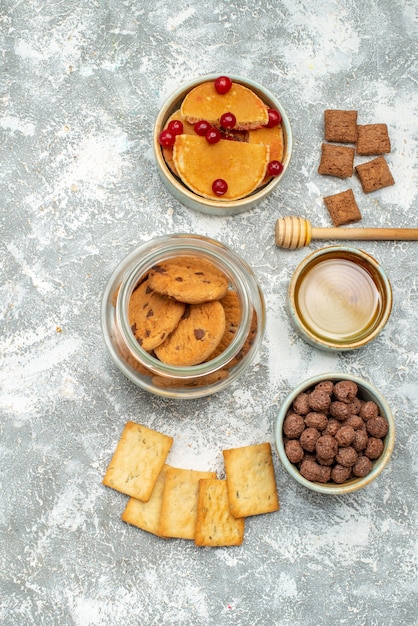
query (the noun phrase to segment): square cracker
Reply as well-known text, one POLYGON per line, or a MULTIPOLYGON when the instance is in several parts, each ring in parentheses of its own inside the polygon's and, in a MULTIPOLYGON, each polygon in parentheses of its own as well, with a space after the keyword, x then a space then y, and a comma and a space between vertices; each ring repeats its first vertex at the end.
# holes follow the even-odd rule
POLYGON ((334 227, 359 221, 362 217, 354 196, 353 190, 349 189, 348 190, 329 196, 324 197, 323 199, 332 220, 334 227))
POLYGON ((344 143, 355 143, 357 138, 357 118, 358 112, 355 110, 342 110, 333 109, 324 111, 324 131, 326 141, 344 143))
POLYGON ((390 153, 391 149, 391 143, 389 138, 387 125, 382 123, 378 124, 358 125, 358 135, 356 145, 356 151, 358 155, 368 156, 373 155, 380 155, 386 153, 390 153))
POLYGON ((158 535, 166 537, 189 539, 194 539, 197 516, 199 482, 201 479, 216 478, 216 473, 169 467, 166 472, 162 502, 158 535))
POLYGON ((199 487, 198 507, 195 538, 195 544, 199 546, 226 546, 241 545, 244 538, 244 518, 236 518, 231 515, 229 508, 227 485, 225 480, 215 479, 201 479, 199 487))
POLYGON ((340 178, 347 178, 352 176, 353 172, 354 158, 355 151, 354 147, 336 145, 327 143, 323 143, 321 147, 321 155, 320 164, 318 168, 318 174, 333 176, 340 178))
POLYGON ((158 432, 147 427, 133 422, 127 422, 125 426, 118 444, 103 479, 103 484, 125 494, 143 501, 148 501, 156 481, 165 462, 173 442, 173 438, 158 432))
POLYGON ((230 511, 233 516, 237 518, 272 512, 279 509, 279 503, 273 465, 270 443, 262 443, 223 451, 225 466, 230 511))
POLYGON ((380 156, 372 160, 354 167, 359 178, 364 193, 369 193, 395 184, 394 180, 388 165, 384 157, 380 156))
POLYGON ((157 479, 150 497, 147 502, 143 502, 134 498, 130 497, 124 510, 121 517, 123 521, 153 534, 158 535, 159 523, 166 472, 169 466, 165 463, 157 479))

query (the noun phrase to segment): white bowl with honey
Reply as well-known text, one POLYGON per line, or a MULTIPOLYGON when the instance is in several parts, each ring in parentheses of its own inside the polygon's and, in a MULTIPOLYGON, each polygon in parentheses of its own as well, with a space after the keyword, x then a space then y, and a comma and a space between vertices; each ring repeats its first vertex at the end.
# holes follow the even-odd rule
POLYGON ((288 302, 291 320, 299 333, 308 343, 320 349, 333 352, 353 350, 364 346, 377 337, 388 321, 392 307, 392 291, 390 282, 382 266, 369 254, 359 249, 341 246, 329 246, 318 250, 307 256, 296 269, 292 277, 288 292, 288 302))

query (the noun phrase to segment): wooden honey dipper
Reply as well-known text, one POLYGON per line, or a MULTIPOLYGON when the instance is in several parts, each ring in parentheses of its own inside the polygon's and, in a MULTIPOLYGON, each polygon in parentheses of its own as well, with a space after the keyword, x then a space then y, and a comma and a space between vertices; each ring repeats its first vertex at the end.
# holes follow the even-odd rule
POLYGON ((418 240, 418 228, 342 228, 338 227, 316 228, 312 227, 310 222, 302 217, 291 216, 287 216, 282 218, 277 219, 275 227, 275 242, 277 246, 292 250, 309 245, 312 240, 319 240, 328 239, 357 241, 364 240, 418 240))

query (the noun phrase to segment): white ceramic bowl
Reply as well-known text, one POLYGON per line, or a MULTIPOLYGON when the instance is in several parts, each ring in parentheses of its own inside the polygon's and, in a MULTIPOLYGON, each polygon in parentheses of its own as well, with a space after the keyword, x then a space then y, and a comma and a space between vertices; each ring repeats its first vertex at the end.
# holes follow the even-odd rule
POLYGON ((288 306, 292 323, 300 335, 309 343, 315 347, 328 352, 341 352, 361 348, 377 337, 388 321, 392 308, 392 291, 390 282, 382 266, 369 254, 357 248, 342 246, 328 246, 310 253, 297 267, 292 277, 288 291, 288 306))
POLYGON ((243 85, 251 89, 271 108, 278 110, 282 117, 282 124, 284 139, 284 155, 282 160, 283 170, 279 176, 275 177, 265 185, 247 197, 233 201, 214 200, 201 197, 187 188, 172 172, 166 164, 159 141, 159 136, 169 117, 180 108, 181 103, 188 92, 199 84, 216 79, 220 74, 208 74, 194 79, 182 85, 166 100, 157 117, 154 128, 153 142, 154 152, 159 173, 164 183, 175 198, 188 207, 195 210, 206 214, 218 216, 227 216, 241 213, 253 208, 268 197, 282 181, 289 165, 293 146, 291 126, 287 114, 279 100, 267 89, 254 81, 229 74, 232 81, 243 85))
POLYGON ((297 482, 311 490, 324 494, 341 495, 356 491, 365 487, 375 480, 387 465, 392 454, 395 440, 395 425, 391 411, 384 397, 372 384, 361 378, 344 373, 327 373, 316 376, 304 381, 288 394, 279 411, 275 424, 274 432, 276 447, 280 460, 287 471, 297 482), (355 382, 358 386, 358 396, 365 401, 373 400, 378 406, 381 416, 387 419, 389 427, 388 433, 384 439, 384 448, 380 457, 373 462, 373 470, 363 478, 353 478, 343 483, 339 484, 333 482, 323 483, 309 481, 301 475, 296 465, 290 462, 286 454, 283 439, 283 422, 296 397, 300 394, 311 389, 320 382, 329 380, 335 382, 346 380, 355 382))

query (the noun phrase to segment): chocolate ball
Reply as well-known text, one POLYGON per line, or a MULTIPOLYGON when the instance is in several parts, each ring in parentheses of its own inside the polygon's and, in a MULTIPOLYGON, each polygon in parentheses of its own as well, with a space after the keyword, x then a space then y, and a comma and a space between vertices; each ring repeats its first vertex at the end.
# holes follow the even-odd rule
POLYGON ((360 409, 359 414, 364 420, 368 420, 373 417, 377 417, 379 414, 379 409, 377 405, 374 401, 368 401, 363 403, 360 409))
POLYGON ((310 481, 319 481, 321 474, 321 466, 313 460, 305 460, 301 463, 300 470, 300 474, 305 478, 310 481))
POLYGON ((347 404, 341 401, 333 401, 330 405, 329 411, 331 415, 340 421, 344 421, 346 419, 350 416, 350 412, 347 404))
POLYGON ((338 445, 336 439, 330 435, 325 434, 318 438, 315 448, 318 456, 327 459, 334 458, 338 451, 338 445))
POLYGON ((317 482, 325 483, 329 481, 331 474, 331 468, 322 466, 314 461, 308 460, 304 460, 300 467, 300 472, 303 477, 310 481, 317 482))
POLYGON ((379 438, 369 437, 366 448, 364 454, 368 457, 373 460, 379 458, 383 451, 384 447, 383 441, 379 438))
POLYGON ((304 420, 302 416, 295 413, 290 413, 285 419, 283 423, 283 431, 286 437, 290 439, 298 439, 305 428, 304 420))
POLYGON ((341 428, 341 422, 340 422, 334 418, 330 418, 326 427, 323 432, 323 434, 328 434, 332 436, 335 436, 336 432, 341 428))
POLYGON ((300 443, 303 449, 309 452, 313 452, 316 448, 316 443, 320 436, 320 432, 314 428, 306 428, 302 433, 300 437, 300 443))
POLYGON ((306 426, 315 428, 320 431, 324 430, 328 424, 328 419, 325 413, 317 412, 312 411, 307 414, 304 419, 306 426))
POLYGON ((293 408, 294 412, 300 415, 306 415, 310 410, 308 398, 308 393, 303 392, 296 397, 293 402, 293 408))
POLYGON ((331 398, 329 394, 322 390, 318 389, 314 389, 309 395, 308 400, 310 408, 314 411, 320 412, 328 410, 331 403, 331 398))
POLYGON ((345 467, 352 467, 358 458, 358 454, 356 450, 351 446, 345 447, 340 447, 337 454, 335 458, 337 463, 337 464, 341 465, 345 467))
POLYGON ((371 460, 367 456, 363 455, 357 459, 352 469, 354 476, 359 477, 363 477, 370 473, 373 467, 371 460))
POLYGON ((343 483, 351 477, 352 473, 352 468, 343 466, 337 463, 332 469, 331 474, 331 478, 334 482, 339 484, 343 483))
POLYGON ((351 446, 358 452, 365 450, 366 447, 368 442, 368 436, 365 430, 359 430, 355 431, 355 436, 351 446))
POLYGON ((355 415, 350 415, 344 423, 345 426, 352 426, 354 430, 364 430, 365 428, 365 423, 362 418, 358 415, 354 414, 355 415))
POLYGON ((353 381, 344 380, 336 383, 333 391, 334 395, 337 400, 345 403, 349 403, 353 401, 356 397, 358 392, 358 388, 357 384, 353 381))
POLYGON ((361 407, 362 405, 362 401, 357 397, 356 397, 349 403, 348 404, 349 409, 351 414, 356 415, 358 415, 361 407))
POLYGON ((349 425, 343 425, 338 431, 335 436, 335 439, 338 444, 338 446, 342 447, 349 446, 353 441, 355 436, 355 432, 353 427, 349 425))
POLYGON ((380 416, 376 416, 378 417, 373 417, 369 419, 366 423, 366 428, 368 433, 372 436, 377 438, 381 438, 385 437, 388 431, 389 427, 386 419, 380 416))
POLYGON ((334 385, 335 384, 331 381, 322 381, 316 384, 314 389, 326 392, 327 394, 331 396, 333 391, 334 385))
POLYGON ((285 445, 285 451, 288 458, 290 462, 296 464, 300 462, 304 457, 304 451, 300 444, 298 440, 293 439, 288 441, 285 445))

